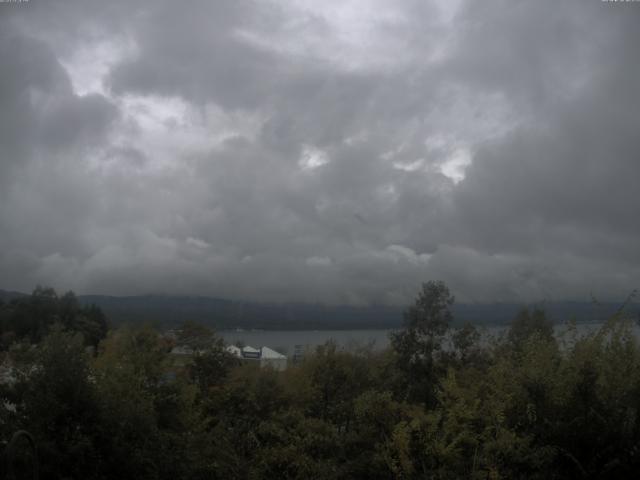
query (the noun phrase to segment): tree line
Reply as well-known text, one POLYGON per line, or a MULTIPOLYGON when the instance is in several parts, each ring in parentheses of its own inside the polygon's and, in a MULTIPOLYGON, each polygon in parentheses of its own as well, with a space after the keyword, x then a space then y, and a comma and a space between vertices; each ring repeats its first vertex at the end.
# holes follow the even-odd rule
POLYGON ((9 438, 14 430, 29 430, 38 444, 42 478, 97 479, 124 478, 153 479, 388 479, 635 478, 640 464, 640 348, 631 323, 620 312, 591 333, 580 334, 570 323, 559 336, 541 309, 521 311, 503 336, 488 339, 471 325, 451 328, 453 297, 444 283, 425 282, 414 304, 404 313, 404 327, 391 335, 390 347, 382 352, 364 348, 348 352, 329 342, 283 373, 240 363, 226 352, 223 341, 204 326, 185 324, 177 341, 194 346, 197 353, 186 361, 178 361, 169 353, 175 342, 150 327, 124 327, 108 330, 105 317, 96 307, 80 307, 71 293, 58 297, 53 290, 38 288, 32 296, 0 304, 2 366, 7 373, 0 384, 0 440, 9 438))

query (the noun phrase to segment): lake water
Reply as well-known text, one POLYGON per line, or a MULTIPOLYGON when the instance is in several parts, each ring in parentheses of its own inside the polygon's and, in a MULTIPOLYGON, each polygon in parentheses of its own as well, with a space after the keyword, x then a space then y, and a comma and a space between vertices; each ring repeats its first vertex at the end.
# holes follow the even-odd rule
POLYGON ((303 351, 313 350, 316 346, 321 345, 330 340, 334 341, 339 346, 348 350, 354 350, 359 347, 370 345, 375 349, 385 349, 389 344, 388 334, 393 330, 382 329, 378 330, 318 330, 314 331, 304 330, 280 330, 276 331, 260 330, 225 330, 218 332, 229 345, 238 342, 258 348, 262 346, 266 346, 289 356, 293 355, 296 346, 301 345, 303 351))
MULTIPOLYGON (((313 351, 317 345, 321 345, 330 340, 334 341, 339 347, 352 351, 360 347, 370 346, 377 351, 389 347, 389 333, 393 331, 389 329, 371 329, 367 330, 273 330, 223 330, 218 332, 228 344, 234 344, 238 342, 258 348, 264 345, 288 356, 292 356, 297 345, 301 346, 303 352, 313 351)), ((478 327, 485 341, 492 337, 497 337, 506 332, 507 326, 488 326, 478 327)), ((586 334, 599 328, 602 324, 590 323, 577 324, 577 333, 586 334)), ((555 325, 555 331, 559 335, 566 330, 567 325, 555 325)), ((639 328, 635 327, 636 334, 640 334, 639 328)))

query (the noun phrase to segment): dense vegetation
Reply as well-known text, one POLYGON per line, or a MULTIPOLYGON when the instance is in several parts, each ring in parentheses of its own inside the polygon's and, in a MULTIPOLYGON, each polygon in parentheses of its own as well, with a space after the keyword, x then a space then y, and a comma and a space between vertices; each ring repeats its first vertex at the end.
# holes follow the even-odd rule
POLYGON ((5 406, 0 409, 0 437, 6 439, 15 429, 28 429, 38 441, 43 478, 105 479, 110 478, 165 479, 280 479, 635 478, 640 467, 640 345, 622 314, 613 317, 597 331, 580 337, 569 324, 564 334, 558 338, 542 310, 522 310, 505 336, 488 341, 471 326, 451 329, 453 298, 443 283, 428 282, 405 316, 404 328, 392 336, 389 350, 344 352, 329 342, 299 364, 281 373, 238 363, 225 353, 222 342, 204 327, 186 324, 178 341, 192 345, 201 352, 186 362, 176 362, 169 353, 173 342, 150 328, 121 328, 107 332, 100 309, 78 307, 70 293, 59 298, 52 290, 38 289, 33 296, 0 305, 3 367, 12 373, 0 386, 5 406))
POLYGON ((31 344, 38 344, 48 333, 53 325, 58 325, 65 330, 82 334, 84 343, 95 348, 108 332, 107 320, 101 309, 94 305, 83 306, 73 292, 68 292, 60 297, 52 288, 45 288, 38 286, 30 296, 18 296, 7 302, 0 300, 0 349, 7 350, 14 342, 27 342, 31 344))

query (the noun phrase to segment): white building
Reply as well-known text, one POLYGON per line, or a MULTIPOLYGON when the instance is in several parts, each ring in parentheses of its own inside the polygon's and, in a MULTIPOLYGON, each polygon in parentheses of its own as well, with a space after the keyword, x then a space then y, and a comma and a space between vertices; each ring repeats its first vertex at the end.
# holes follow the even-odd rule
POLYGON ((176 346, 171 350, 170 354, 174 355, 187 356, 191 356, 195 353, 193 349, 191 347, 184 345, 180 345, 182 346, 176 346))
POLYGON ((282 371, 286 370, 287 366, 287 357, 265 346, 261 347, 260 366, 263 367, 268 367, 272 368, 277 371, 282 371))
POLYGON ((274 350, 264 346, 258 349, 248 346, 241 348, 234 345, 230 345, 225 348, 229 353, 240 359, 247 361, 255 361, 259 362, 261 368, 269 367, 277 371, 284 371, 287 367, 287 357, 279 353, 274 350))
POLYGON ((230 345, 226 347, 226 351, 236 357, 241 358, 242 358, 242 350, 238 347, 234 345, 230 345))
POLYGON ((256 360, 261 358, 261 351, 252 347, 248 346, 246 346, 242 348, 242 357, 246 359, 256 359, 256 360))

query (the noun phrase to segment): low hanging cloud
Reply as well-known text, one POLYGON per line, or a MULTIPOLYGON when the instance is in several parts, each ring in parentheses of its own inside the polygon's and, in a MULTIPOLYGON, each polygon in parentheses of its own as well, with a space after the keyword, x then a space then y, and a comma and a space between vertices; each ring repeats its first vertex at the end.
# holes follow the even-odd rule
POLYGON ((422 281, 443 278, 462 301, 523 301, 623 297, 640 283, 638 197, 640 109, 639 6, 633 3, 601 2, 448 1, 258 2, 239 0, 216 2, 48 2, 0 3, 0 288, 28 290, 39 282, 84 293, 132 294, 149 293, 200 294, 257 300, 399 305, 411 301, 422 281))

